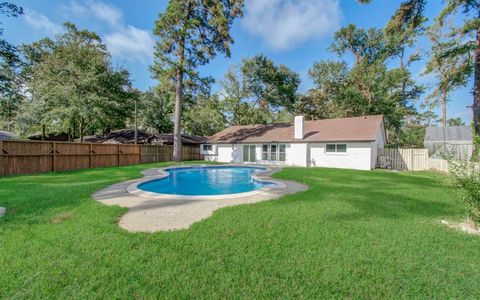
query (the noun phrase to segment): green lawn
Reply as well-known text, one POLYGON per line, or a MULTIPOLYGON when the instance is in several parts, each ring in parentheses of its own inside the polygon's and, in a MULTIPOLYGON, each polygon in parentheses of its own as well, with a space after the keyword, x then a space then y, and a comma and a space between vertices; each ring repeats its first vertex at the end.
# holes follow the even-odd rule
POLYGON ((195 224, 189 230, 151 234, 125 232, 115 224, 125 209, 101 205, 90 198, 91 193, 98 189, 123 180, 140 177, 139 171, 154 165, 145 165, 4 178, 0 178, 0 206, 6 206, 9 213, 0 223, 0 298, 292 298, 348 297, 353 298, 480 298, 480 237, 467 235, 447 228, 440 224, 440 219, 460 220, 466 213, 465 207, 455 198, 454 191, 444 176, 432 173, 404 173, 323 169, 287 168, 275 177, 303 182, 310 186, 310 190, 277 200, 222 209, 206 220, 195 224))

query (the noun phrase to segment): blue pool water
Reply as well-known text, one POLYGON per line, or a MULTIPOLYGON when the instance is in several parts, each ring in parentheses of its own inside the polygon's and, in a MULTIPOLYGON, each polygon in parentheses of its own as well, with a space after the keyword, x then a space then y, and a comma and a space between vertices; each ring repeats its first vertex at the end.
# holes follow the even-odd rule
POLYGON ((177 168, 167 169, 169 176, 164 178, 145 182, 139 185, 138 188, 145 191, 165 194, 186 195, 192 196, 233 194, 254 191, 272 183, 259 182, 253 179, 252 175, 266 170, 264 168, 252 167, 219 167, 203 167, 177 168))

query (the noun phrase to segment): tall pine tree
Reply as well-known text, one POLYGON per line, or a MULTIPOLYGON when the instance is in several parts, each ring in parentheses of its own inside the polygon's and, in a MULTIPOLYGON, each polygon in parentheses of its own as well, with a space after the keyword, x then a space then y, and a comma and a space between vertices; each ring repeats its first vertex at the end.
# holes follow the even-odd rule
POLYGON ((156 77, 169 76, 175 86, 174 140, 173 160, 181 162, 181 134, 182 106, 185 76, 188 76, 190 80, 195 81, 200 78, 196 68, 207 63, 219 53, 224 53, 228 58, 230 54, 230 45, 234 42, 229 32, 234 19, 242 14, 243 0, 170 0, 165 12, 160 14, 155 24, 154 33, 159 39, 156 46, 155 59, 153 70, 156 77))

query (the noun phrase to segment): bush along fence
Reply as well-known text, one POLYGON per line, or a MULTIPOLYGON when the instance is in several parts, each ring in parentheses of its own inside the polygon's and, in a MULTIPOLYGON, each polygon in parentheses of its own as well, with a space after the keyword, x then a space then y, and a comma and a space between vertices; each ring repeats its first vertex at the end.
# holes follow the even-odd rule
MULTIPOLYGON (((0 176, 4 176, 20 174, 29 174, 53 171, 62 171, 89 168, 130 165, 143 163, 164 162, 171 161, 173 149, 172 145, 131 145, 80 143, 34 141, 0 141, 0 176)), ((189 146, 182 146, 182 158, 184 161, 195 160, 203 160, 204 156, 200 154, 199 146, 189 146)))

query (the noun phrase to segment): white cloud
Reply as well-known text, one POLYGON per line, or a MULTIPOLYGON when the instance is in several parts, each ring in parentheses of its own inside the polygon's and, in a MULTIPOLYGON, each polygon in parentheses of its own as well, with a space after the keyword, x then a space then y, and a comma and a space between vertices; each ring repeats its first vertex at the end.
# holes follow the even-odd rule
POLYGON ((123 20, 123 15, 121 10, 111 5, 98 1, 87 1, 86 3, 89 7, 94 16, 101 20, 105 21, 112 26, 118 26, 122 24, 123 20))
POLYGON ((26 9, 25 12, 24 16, 26 23, 36 30, 40 30, 45 32, 48 35, 53 35, 57 34, 62 31, 62 27, 54 23, 47 17, 46 16, 35 11, 30 9, 26 9))
POLYGON ((75 16, 79 16, 84 15, 88 13, 88 8, 85 6, 75 1, 70 1, 68 5, 62 4, 60 8, 65 17, 75 16))
POLYGON ((279 51, 294 48, 305 42, 313 40, 318 40, 325 36, 332 34, 339 28, 342 15, 338 0, 254 0, 246 2, 246 10, 244 18, 242 20, 242 24, 248 32, 261 38, 269 48, 279 51))
POLYGON ((154 41, 151 35, 147 31, 131 26, 123 27, 121 30, 105 35, 105 41, 109 50, 113 56, 121 57, 127 60, 138 61, 145 63, 149 61, 153 56, 154 46, 154 41))
POLYGON ((104 29, 103 38, 109 50, 114 58, 130 61, 137 61, 143 63, 149 63, 153 56, 154 48, 154 40, 149 31, 125 24, 122 11, 116 6, 97 0, 85 0, 82 2, 72 1, 67 5, 63 5, 62 9, 65 14, 70 17, 80 17, 88 19, 93 18, 93 21, 98 21, 106 23, 110 26, 102 26, 104 29))
POLYGON ((123 19, 123 15, 122 11, 118 8, 110 4, 96 0, 85 0, 82 4, 76 1, 72 1, 65 5, 61 5, 61 9, 66 16, 73 17, 93 17, 101 21, 105 22, 114 27, 122 25, 123 19))

